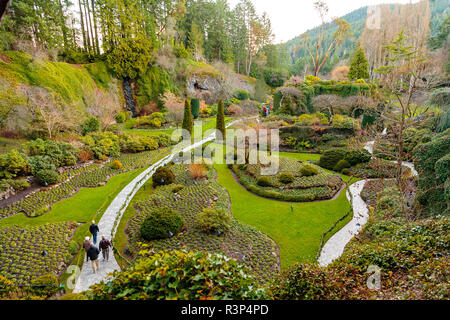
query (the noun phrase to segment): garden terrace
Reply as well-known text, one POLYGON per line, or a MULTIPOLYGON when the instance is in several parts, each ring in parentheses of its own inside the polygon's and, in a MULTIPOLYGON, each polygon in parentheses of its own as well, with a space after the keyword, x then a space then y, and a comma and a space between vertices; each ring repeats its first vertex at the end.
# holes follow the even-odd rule
POLYGON ((247 190, 260 196, 280 200, 295 202, 306 202, 320 200, 327 200, 332 198, 341 190, 344 183, 340 176, 331 174, 314 165, 291 159, 280 157, 280 169, 278 175, 266 176, 261 176, 261 165, 233 165, 231 168, 236 175, 239 181, 247 190), (293 175, 293 182, 284 183, 280 181, 285 173, 293 175), (306 168, 311 168, 315 169, 316 173, 309 176, 303 174, 302 170, 306 168), (262 187, 260 183, 260 179, 266 179, 268 183, 262 187))
POLYGON ((168 149, 158 149, 158 150, 134 154, 124 154, 114 160, 118 160, 123 164, 122 168, 117 170, 113 169, 106 163, 94 163, 86 167, 70 170, 63 174, 61 180, 66 179, 65 181, 51 188, 42 188, 41 190, 30 195, 24 199, 1 209, 0 212, 0 220, 22 212, 30 217, 34 217, 42 215, 46 213, 54 203, 74 195, 79 189, 87 187, 91 188, 103 185, 113 176, 148 166, 156 159, 166 152, 168 149))
POLYGON ((51 223, 38 226, 12 226, 0 228, 0 273, 17 284, 29 284, 30 281, 42 275, 52 273, 56 275, 60 275, 71 261, 74 255, 78 252, 79 245, 71 240, 78 225, 74 222, 63 222, 61 223, 51 223))
MULTIPOLYGON (((360 178, 368 179, 389 178, 396 178, 397 164, 393 162, 381 159, 373 158, 369 162, 358 164, 350 168, 344 169, 341 171, 345 174, 360 178)), ((403 169, 403 174, 406 176, 411 176, 411 169, 404 166, 403 169)))
POLYGON ((252 269, 258 276, 261 281, 267 281, 271 275, 279 270, 278 248, 274 241, 256 229, 242 224, 233 218, 230 229, 219 236, 201 232, 196 226, 195 221, 196 215, 206 208, 221 208, 229 212, 230 208, 230 201, 227 191, 214 180, 215 171, 210 168, 207 179, 193 181, 186 165, 174 165, 169 168, 176 174, 175 184, 159 187, 153 190, 143 199, 134 203, 133 207, 134 215, 129 221, 126 230, 128 237, 128 247, 125 253, 136 257, 139 247, 139 243, 150 243, 154 251, 167 250, 179 250, 185 246, 190 250, 200 251, 219 252, 236 259, 252 269), (184 220, 184 227, 180 234, 168 239, 148 241, 143 240, 140 234, 140 226, 148 215, 156 209, 163 207, 168 207, 178 212, 184 220), (179 190, 179 185, 184 186, 179 190))

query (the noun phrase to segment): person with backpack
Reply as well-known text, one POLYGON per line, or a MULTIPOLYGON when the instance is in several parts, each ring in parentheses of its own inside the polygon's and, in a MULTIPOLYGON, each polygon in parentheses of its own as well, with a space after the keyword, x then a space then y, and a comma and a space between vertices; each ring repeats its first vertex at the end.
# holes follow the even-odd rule
POLYGON ((103 257, 103 261, 109 261, 109 253, 110 249, 108 248, 112 247, 112 245, 110 241, 103 235, 102 234, 102 239, 99 244, 99 247, 102 253, 103 257))
POLYGON ((94 274, 95 272, 96 274, 98 270, 99 272, 99 264, 98 257, 100 253, 100 250, 95 246, 93 242, 91 242, 91 245, 87 252, 87 255, 91 261, 92 266, 94 274))
POLYGON ((93 237, 93 241, 95 245, 97 242, 97 235, 99 231, 99 229, 98 225, 95 224, 95 221, 92 221, 90 226, 89 230, 91 233, 93 237))
POLYGON ((86 253, 86 262, 90 261, 89 260, 87 253, 87 252, 91 245, 91 242, 89 237, 85 237, 85 241, 83 243, 83 247, 86 253))

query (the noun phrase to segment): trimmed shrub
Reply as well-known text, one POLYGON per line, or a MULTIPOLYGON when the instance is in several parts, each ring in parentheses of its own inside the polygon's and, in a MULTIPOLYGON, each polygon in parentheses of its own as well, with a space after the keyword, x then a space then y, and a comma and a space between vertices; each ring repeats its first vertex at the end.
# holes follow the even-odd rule
POLYGON ((41 185, 52 185, 58 182, 59 176, 57 172, 53 170, 40 170, 35 175, 41 185))
POLYGON ((39 277, 31 281, 31 285, 32 285, 29 290, 32 293, 39 296, 45 296, 49 297, 55 294, 59 289, 59 283, 57 278, 52 274, 47 274, 39 277))
POLYGON ((101 128, 100 120, 99 119, 95 117, 92 117, 87 120, 81 125, 81 131, 83 136, 84 136, 89 133, 99 131, 101 128))
POLYGON ((250 98, 250 94, 247 92, 243 90, 238 90, 235 94, 235 98, 236 98, 241 101, 248 100, 250 98))
POLYGON ((286 172, 284 173, 282 173, 279 178, 279 181, 284 184, 289 184, 293 182, 294 182, 294 177, 292 173, 286 172))
POLYGON ((182 185, 174 185, 172 188, 172 192, 175 193, 177 193, 184 189, 184 186, 182 185))
POLYGON ((28 164, 26 156, 13 149, 9 153, 0 155, 0 178, 12 178, 25 173, 28 171, 28 164))
POLYGON ((230 214, 221 208, 215 209, 210 209, 208 208, 197 214, 196 219, 196 224, 197 228, 206 233, 219 231, 222 232, 229 230, 232 219, 230 214))
POLYGON ((348 161, 343 159, 338 162, 333 169, 335 171, 340 172, 344 169, 352 167, 351 166, 351 165, 348 161))
POLYGON ((324 153, 321 157, 319 163, 320 166, 327 169, 332 170, 333 170, 336 165, 340 160, 344 159, 347 153, 345 149, 339 148, 335 148, 325 151, 324 153))
POLYGON ((149 241, 157 239, 161 239, 170 238, 170 233, 175 236, 180 230, 183 226, 184 223, 182 218, 179 213, 169 208, 161 208, 149 214, 141 226, 140 231, 141 235, 144 239, 149 241))
POLYGON ((307 164, 300 169, 302 176, 313 176, 318 174, 319 170, 311 165, 307 164))
POLYGON ((257 181, 257 185, 261 186, 262 187, 270 187, 271 185, 270 179, 268 177, 264 176, 260 177, 259 177, 257 181))
POLYGON ((117 160, 113 161, 110 165, 111 168, 115 170, 118 170, 122 168, 123 166, 121 162, 117 160))
POLYGON ((152 176, 153 186, 156 187, 164 185, 169 185, 175 182, 175 176, 174 174, 171 170, 166 167, 159 167, 152 176))
POLYGON ((370 153, 367 150, 363 149, 361 150, 352 150, 347 152, 344 159, 352 166, 362 163, 366 163, 370 161, 372 157, 370 153))
POLYGON ((200 112, 200 103, 199 99, 195 99, 197 98, 191 100, 191 107, 192 115, 194 119, 198 119, 200 112))

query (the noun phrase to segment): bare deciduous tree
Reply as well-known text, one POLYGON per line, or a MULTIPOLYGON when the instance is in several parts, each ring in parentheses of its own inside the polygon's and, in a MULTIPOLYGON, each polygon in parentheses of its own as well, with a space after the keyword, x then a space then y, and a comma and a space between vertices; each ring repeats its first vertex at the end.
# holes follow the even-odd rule
POLYGON ((117 89, 115 90, 113 86, 109 86, 111 87, 106 91, 99 89, 95 89, 92 96, 88 100, 88 106, 87 111, 93 116, 99 119, 103 130, 105 130, 112 125, 116 123, 115 117, 122 109, 120 105, 117 89))

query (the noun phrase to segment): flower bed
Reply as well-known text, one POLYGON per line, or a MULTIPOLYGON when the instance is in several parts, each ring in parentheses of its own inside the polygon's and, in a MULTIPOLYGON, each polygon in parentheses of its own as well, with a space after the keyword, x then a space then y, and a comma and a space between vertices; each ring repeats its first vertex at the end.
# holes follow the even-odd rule
POLYGON ((17 284, 29 284, 30 281, 42 275, 51 273, 58 275, 63 272, 72 259, 73 255, 77 253, 79 248, 75 243, 71 243, 71 239, 76 228, 76 224, 72 222, 62 222, 30 227, 11 226, 0 229, 0 273, 17 284))
POLYGON ((87 187, 97 187, 104 184, 113 176, 133 170, 149 166, 152 162, 164 153, 168 149, 160 149, 158 150, 134 154, 124 154, 116 159, 122 163, 123 167, 118 170, 113 169, 109 166, 104 164, 94 163, 88 166, 71 170, 64 172, 63 177, 64 181, 58 185, 49 189, 41 189, 41 191, 36 192, 21 201, 15 203, 0 210, 0 220, 16 214, 22 212, 31 217, 39 216, 46 213, 52 204, 69 197, 75 194, 80 188, 87 187))
POLYGON ((285 158, 280 158, 280 168, 277 175, 267 176, 260 176, 261 165, 235 165, 230 168, 236 175, 240 183, 249 191, 263 197, 292 202, 305 202, 331 199, 341 189, 343 182, 339 176, 330 174, 317 166, 285 158), (307 165, 319 170, 317 174, 310 176, 303 176, 301 170, 307 165), (284 173, 289 173, 294 176, 294 180, 290 183, 281 183, 280 178, 284 173), (264 179, 264 186, 261 186, 260 179, 264 179))
POLYGON ((268 280, 273 273, 279 270, 278 248, 272 240, 262 233, 233 219, 229 230, 219 235, 204 233, 196 226, 196 216, 205 208, 221 208, 229 211, 229 197, 227 191, 214 180, 214 170, 209 170, 208 179, 197 181, 192 179, 188 170, 188 166, 180 165, 175 165, 170 168, 176 175, 175 184, 158 187, 148 199, 138 202, 133 206, 137 214, 129 220, 126 231, 128 236, 128 252, 135 257, 139 249, 138 242, 151 243, 155 251, 166 250, 179 250, 185 246, 190 250, 222 253, 239 261, 251 268, 258 276, 261 281, 268 280), (142 239, 140 235, 140 227, 147 215, 156 209, 163 207, 167 207, 176 211, 183 217, 184 227, 181 233, 171 238, 149 242, 142 239), (173 187, 183 185, 182 189, 178 188, 177 193, 173 193, 173 187))

